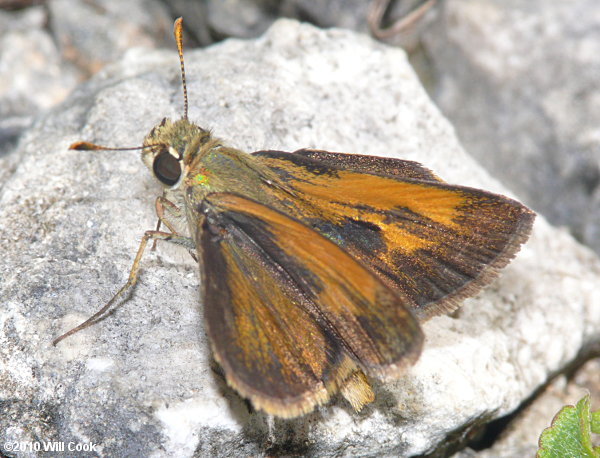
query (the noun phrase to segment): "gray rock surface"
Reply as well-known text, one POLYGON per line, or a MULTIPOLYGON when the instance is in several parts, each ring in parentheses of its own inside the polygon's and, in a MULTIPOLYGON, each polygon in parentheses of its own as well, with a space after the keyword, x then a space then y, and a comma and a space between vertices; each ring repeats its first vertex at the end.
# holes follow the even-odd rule
MULTIPOLYGON (((206 37, 211 37, 216 40, 229 37, 250 38, 259 36, 279 17, 293 18, 313 24, 323 28, 340 27, 369 34, 368 17, 375 1, 353 0, 207 0, 201 3, 194 0, 173 0, 166 3, 172 10, 185 17, 188 24, 187 30, 197 38, 200 43, 207 43, 206 37), (202 8, 204 14, 198 14, 202 8)), ((390 1, 380 25, 385 29, 423 2, 419 0, 410 1, 390 1)), ((403 46, 413 44, 412 40, 406 41, 406 29, 404 34, 389 37, 390 41, 403 46)))
MULTIPOLYGON (((146 254, 138 285, 128 301, 111 317, 52 348, 50 341, 100 308, 125 280, 142 232, 154 226, 153 202, 160 189, 147 174, 136 153, 67 151, 69 143, 83 139, 116 146, 139 145, 147 131, 164 116, 179 117, 182 105, 176 53, 133 49, 119 62, 107 67, 34 125, 25 135, 17 152, 19 164, 0 191, 0 331, 0 445, 15 441, 58 441, 96 444, 98 456, 164 456, 278 454, 352 455, 361 454, 405 456, 430 452, 443 443, 447 446, 462 439, 469 430, 515 409, 521 401, 578 355, 581 348, 600 341, 600 263, 595 255, 539 217, 530 241, 498 280, 451 317, 438 317, 425 324, 426 344, 420 360, 403 378, 392 384, 375 384, 376 402, 357 415, 340 399, 299 420, 281 421, 248 411, 246 405, 212 369, 199 308, 196 267, 187 254, 165 246, 146 254)), ((186 55, 192 119, 235 146, 249 151, 267 148, 293 150, 304 146, 419 160, 447 181, 508 193, 461 149, 452 129, 425 94, 402 52, 344 30, 322 31, 290 21, 279 21, 263 38, 255 41, 231 41, 186 55)))
POLYGON ((143 47, 152 48, 171 45, 172 19, 166 6, 159 0, 131 0, 125 3, 118 0, 97 0, 93 2, 73 2, 69 0, 52 0, 48 5, 51 29, 63 55, 75 65, 89 74, 93 74, 107 63, 120 59, 125 52, 132 47, 143 47))
POLYGON ((598 101, 600 74, 600 6, 596 0, 578 0, 567 2, 549 2, 542 0, 514 0, 506 2, 487 0, 460 1, 448 0, 440 5, 439 19, 426 36, 427 52, 434 64, 440 81, 433 93, 435 101, 452 122, 465 148, 485 166, 514 189, 525 201, 555 224, 567 226, 577 238, 600 253, 600 105, 598 101))
MULTIPOLYGON (((206 1, 207 9, 207 25, 221 37, 257 37, 262 33, 280 16, 300 19, 317 25, 321 27, 342 27, 365 32, 368 30, 367 23, 367 14, 369 3, 361 0, 220 0, 210 0, 206 1)), ((195 3, 189 0, 180 0, 189 4, 195 3)))
MULTIPOLYGON (((0 160, 15 144, 20 133, 31 124, 34 116, 63 100, 77 83, 78 72, 61 68, 61 56, 51 36, 45 29, 47 15, 43 7, 35 7, 18 12, 8 13, 0 10, 0 160)), ((4 173, 0 171, 0 183, 4 173)))

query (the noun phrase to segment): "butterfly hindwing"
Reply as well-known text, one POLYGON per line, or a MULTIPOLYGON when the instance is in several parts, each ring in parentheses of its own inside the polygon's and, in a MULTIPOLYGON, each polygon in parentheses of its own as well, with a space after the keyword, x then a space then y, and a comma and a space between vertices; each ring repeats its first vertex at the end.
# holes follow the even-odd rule
POLYGON ((323 403, 357 367, 369 374, 383 377, 396 375, 419 356, 422 340, 420 328, 404 300, 336 245, 298 221, 255 201, 231 193, 214 193, 207 196, 200 209, 205 218, 196 236, 201 260, 206 324, 215 357, 223 368, 229 384, 250 400, 255 407, 280 416, 294 416, 310 411, 315 405, 323 403))
POLYGON ((416 162, 313 150, 301 150, 295 153, 263 151, 253 154, 276 173, 301 199, 283 204, 289 213, 333 241, 379 276, 385 284, 411 299, 418 316, 423 319, 455 309, 464 298, 474 294, 492 279, 511 259, 528 236, 535 216, 529 209, 512 199, 477 189, 447 184, 416 162))

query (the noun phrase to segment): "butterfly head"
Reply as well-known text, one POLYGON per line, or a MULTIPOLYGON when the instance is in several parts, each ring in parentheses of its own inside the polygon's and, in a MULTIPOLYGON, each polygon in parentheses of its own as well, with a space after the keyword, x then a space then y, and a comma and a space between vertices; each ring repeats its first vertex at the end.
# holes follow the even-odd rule
POLYGON ((173 189, 179 186, 184 175, 185 165, 190 163, 202 148, 211 138, 210 132, 190 122, 186 117, 174 122, 165 117, 158 125, 153 128, 145 138, 141 156, 144 163, 155 177, 163 186, 173 189))

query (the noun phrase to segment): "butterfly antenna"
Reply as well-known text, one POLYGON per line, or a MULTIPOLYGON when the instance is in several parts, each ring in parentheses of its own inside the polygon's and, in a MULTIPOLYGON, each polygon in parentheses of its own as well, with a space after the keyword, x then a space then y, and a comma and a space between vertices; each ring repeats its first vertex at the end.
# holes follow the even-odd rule
POLYGON ((154 147, 163 145, 159 144, 154 144, 142 146, 117 148, 115 147, 108 147, 88 142, 82 141, 72 143, 68 148, 72 150, 85 151, 95 151, 99 150, 114 151, 125 151, 140 150, 154 147))
POLYGON ((178 52, 179 56, 184 98, 184 119, 188 119, 188 97, 186 81, 184 64, 182 40, 182 17, 176 19, 174 26, 174 35, 176 42, 178 52))

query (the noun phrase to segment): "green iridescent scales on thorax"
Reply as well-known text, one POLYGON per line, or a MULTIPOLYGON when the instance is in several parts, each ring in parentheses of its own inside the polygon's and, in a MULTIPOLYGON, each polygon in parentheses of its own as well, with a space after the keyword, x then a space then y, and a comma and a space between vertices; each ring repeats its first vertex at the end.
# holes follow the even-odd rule
POLYGON ((203 168, 200 173, 196 174, 194 177, 195 183, 200 186, 208 186, 208 174, 209 172, 205 169, 203 168))

